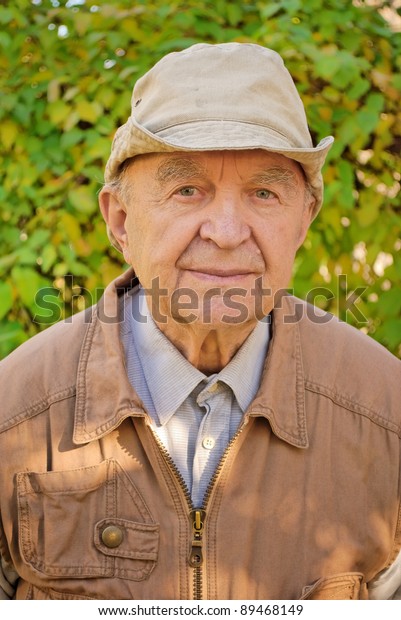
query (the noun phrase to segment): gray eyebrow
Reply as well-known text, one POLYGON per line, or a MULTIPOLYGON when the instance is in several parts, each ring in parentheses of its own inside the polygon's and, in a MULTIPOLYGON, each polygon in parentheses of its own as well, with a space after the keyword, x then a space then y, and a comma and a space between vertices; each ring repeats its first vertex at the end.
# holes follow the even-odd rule
MULTIPOLYGON (((187 182, 191 179, 199 178, 207 175, 207 169, 203 164, 187 156, 179 156, 177 157, 171 157, 162 162, 159 166, 156 173, 156 178, 159 183, 179 181, 187 182)), ((295 171, 285 168, 277 166, 266 170, 262 170, 251 177, 250 182, 259 185, 271 186, 273 184, 280 184, 291 196, 298 194, 300 187, 300 183, 295 171)))
POLYGON ((260 185, 265 185, 278 184, 283 186, 292 192, 299 191, 299 180, 295 172, 287 168, 278 167, 274 167, 267 170, 259 172, 251 178, 251 182, 260 185))
POLYGON ((198 178, 206 174, 206 170, 204 166, 190 158, 186 157, 173 157, 175 158, 170 158, 164 161, 159 165, 156 175, 157 180, 161 183, 169 181, 174 181, 187 180, 191 178, 198 178))

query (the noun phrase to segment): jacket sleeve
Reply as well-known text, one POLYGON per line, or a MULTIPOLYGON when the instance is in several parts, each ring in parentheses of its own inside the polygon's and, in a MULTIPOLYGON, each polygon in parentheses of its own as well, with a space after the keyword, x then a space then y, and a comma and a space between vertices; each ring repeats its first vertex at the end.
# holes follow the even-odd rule
POLYGON ((18 580, 18 575, 14 569, 12 565, 7 564, 2 556, 0 554, 0 600, 6 600, 14 598, 15 593, 16 583, 18 580))

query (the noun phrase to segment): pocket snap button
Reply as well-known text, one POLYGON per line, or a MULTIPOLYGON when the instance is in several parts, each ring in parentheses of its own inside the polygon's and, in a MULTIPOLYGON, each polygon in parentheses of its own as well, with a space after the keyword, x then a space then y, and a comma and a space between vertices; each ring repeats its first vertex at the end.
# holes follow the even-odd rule
POLYGON ((123 539, 123 532, 120 527, 113 525, 108 526, 102 531, 101 535, 102 543, 109 548, 113 548, 118 547, 121 543, 123 539))

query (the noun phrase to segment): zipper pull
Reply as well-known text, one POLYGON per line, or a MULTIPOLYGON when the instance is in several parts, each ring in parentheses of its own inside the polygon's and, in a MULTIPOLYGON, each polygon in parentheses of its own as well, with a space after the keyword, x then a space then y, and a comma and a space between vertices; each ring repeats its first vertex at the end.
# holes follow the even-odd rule
POLYGON ((196 509, 190 512, 189 517, 192 530, 192 539, 190 552, 188 560, 191 567, 196 568, 200 567, 203 563, 202 544, 202 538, 204 526, 204 522, 206 515, 205 511, 200 509, 196 509))

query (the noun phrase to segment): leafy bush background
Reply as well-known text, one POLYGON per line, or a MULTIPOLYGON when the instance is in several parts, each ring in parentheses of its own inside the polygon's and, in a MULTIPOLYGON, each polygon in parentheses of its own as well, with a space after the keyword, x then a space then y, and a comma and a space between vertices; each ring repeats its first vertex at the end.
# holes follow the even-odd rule
POLYGON ((309 299, 361 328, 400 356, 401 330, 401 234, 400 230, 401 130, 401 37, 394 3, 330 0, 235 1, 149 0, 107 2, 87 0, 14 0, 0 5, 0 210, 0 357, 42 328, 96 301, 100 290, 124 268, 120 255, 110 247, 96 202, 114 131, 129 115, 130 93, 135 80, 163 55, 201 41, 214 42, 236 41, 261 43, 278 51, 295 79, 304 102, 315 142, 332 133, 336 138, 325 169, 326 203, 297 259, 293 286, 297 295, 309 299), (361 315, 347 311, 351 290, 366 288, 356 304, 361 315), (44 287, 51 287, 49 297, 36 296, 44 287))

